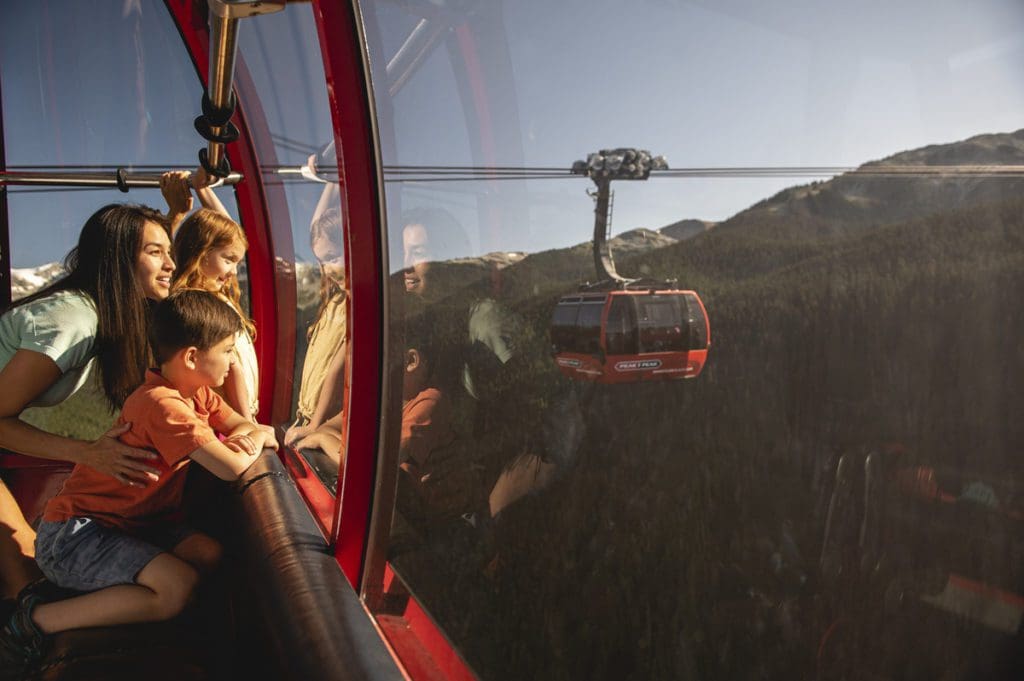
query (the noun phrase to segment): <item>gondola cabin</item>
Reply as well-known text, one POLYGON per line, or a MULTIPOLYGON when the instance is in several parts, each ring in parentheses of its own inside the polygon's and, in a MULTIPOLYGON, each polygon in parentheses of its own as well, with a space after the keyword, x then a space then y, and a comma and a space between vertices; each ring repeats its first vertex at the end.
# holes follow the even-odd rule
POLYGON ((697 293, 690 291, 666 290, 626 290, 568 295, 561 298, 554 309, 551 325, 552 351, 560 371, 570 379, 612 384, 652 380, 694 378, 700 374, 705 364, 710 343, 710 328, 706 311, 697 293))

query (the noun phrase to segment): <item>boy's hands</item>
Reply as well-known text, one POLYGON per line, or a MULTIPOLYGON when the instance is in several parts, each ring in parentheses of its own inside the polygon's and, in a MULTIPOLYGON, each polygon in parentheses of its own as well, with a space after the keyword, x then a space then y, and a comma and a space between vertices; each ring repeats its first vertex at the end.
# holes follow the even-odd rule
POLYGON ((277 451, 278 445, 273 429, 268 426, 253 424, 252 428, 244 432, 236 433, 225 439, 224 443, 228 448, 243 454, 253 456, 259 454, 265 446, 277 451))
POLYGON ((269 447, 274 450, 277 451, 279 447, 275 430, 272 426, 259 424, 257 426, 263 433, 265 437, 264 446, 269 447))

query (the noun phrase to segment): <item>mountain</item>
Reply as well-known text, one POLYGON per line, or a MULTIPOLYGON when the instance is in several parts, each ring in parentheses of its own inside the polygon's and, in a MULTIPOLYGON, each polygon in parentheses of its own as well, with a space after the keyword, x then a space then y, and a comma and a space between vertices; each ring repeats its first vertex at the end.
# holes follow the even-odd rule
MULTIPOLYGON (((820 245, 811 242, 820 238, 828 240, 847 233, 918 218, 1013 200, 1024 192, 1024 178, 979 176, 927 177, 872 176, 847 173, 828 180, 787 188, 722 222, 683 219, 655 230, 641 228, 620 234, 609 240, 619 273, 627 277, 648 276, 679 280, 681 286, 699 286, 703 276, 729 276, 738 280, 785 268, 819 251, 820 245)), ((590 241, 570 247, 540 252, 502 263, 488 262, 487 257, 462 259, 445 264, 444 280, 451 290, 473 285, 497 269, 502 269, 502 281, 515 291, 517 281, 524 293, 550 285, 569 286, 594 280, 590 241)), ((866 163, 863 168, 916 165, 1024 165, 1024 130, 1011 133, 987 134, 952 143, 931 145, 866 163)))
MULTIPOLYGON (((786 189, 727 220, 723 227, 734 228, 754 222, 776 224, 797 219, 822 235, 844 229, 869 226, 962 208, 966 206, 1000 202, 1016 198, 1024 187, 1024 177, 995 178, 982 176, 920 177, 871 176, 847 173, 828 181, 811 183, 786 189)), ((1024 129, 1011 133, 987 134, 952 143, 932 145, 900 153, 862 165, 866 169, 884 169, 891 166, 1002 165, 1024 165, 1024 129)))
POLYGON ((64 274, 64 269, 62 263, 50 263, 32 268, 11 268, 11 278, 12 300, 18 300, 42 288, 64 274))
POLYGON ((684 219, 666 226, 658 230, 660 234, 670 237, 678 241, 689 239, 699 235, 715 227, 717 223, 715 222, 693 219, 684 219))

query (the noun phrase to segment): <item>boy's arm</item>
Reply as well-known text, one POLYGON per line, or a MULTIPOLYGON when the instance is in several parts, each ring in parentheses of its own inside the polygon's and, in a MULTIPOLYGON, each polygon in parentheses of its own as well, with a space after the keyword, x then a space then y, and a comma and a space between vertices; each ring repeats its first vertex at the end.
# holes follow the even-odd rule
POLYGON ((217 430, 227 436, 224 443, 228 448, 244 453, 259 453, 265 446, 277 450, 278 446, 273 428, 255 423, 246 419, 236 412, 232 412, 219 426, 217 430))
POLYGON ((263 448, 258 449, 252 454, 245 453, 231 449, 225 444, 215 438, 190 453, 189 457, 222 480, 231 481, 236 480, 257 460, 263 448))

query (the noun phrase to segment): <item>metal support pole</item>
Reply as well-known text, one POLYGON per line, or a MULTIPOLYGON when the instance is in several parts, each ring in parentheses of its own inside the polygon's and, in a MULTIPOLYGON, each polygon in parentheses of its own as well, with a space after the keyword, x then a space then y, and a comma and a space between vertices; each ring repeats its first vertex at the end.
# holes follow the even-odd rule
POLYGON ((608 280, 618 282, 624 282, 624 278, 617 274, 607 237, 608 231, 608 218, 610 199, 610 178, 593 178, 597 188, 595 211, 595 222, 593 238, 593 254, 595 269, 599 280, 603 281, 608 280))
MULTIPOLYGON (((211 3, 211 49, 208 79, 208 98, 213 107, 219 110, 233 109, 232 90, 237 43, 238 19, 213 14, 216 3, 211 3)), ((207 154, 210 166, 215 168, 220 166, 225 144, 220 142, 210 141, 207 147, 207 154)), ((222 135, 226 126, 211 126, 211 132, 215 135, 222 135)))
POLYGON ((230 168, 225 159, 225 144, 238 138, 238 130, 229 122, 236 105, 233 94, 234 71, 237 49, 239 19, 255 15, 277 12, 284 8, 285 0, 209 0, 210 22, 210 52, 207 91, 203 104, 203 114, 196 122, 197 131, 208 140, 207 148, 200 152, 200 164, 213 175, 224 176, 229 172, 230 168))
MULTIPOLYGON (((120 169, 102 172, 37 172, 15 171, 0 173, 0 185, 15 186, 92 187, 108 187, 127 192, 129 188, 159 188, 162 172, 130 172, 120 169)), ((229 185, 236 185, 244 179, 240 173, 233 172, 220 182, 210 186, 229 185)))

